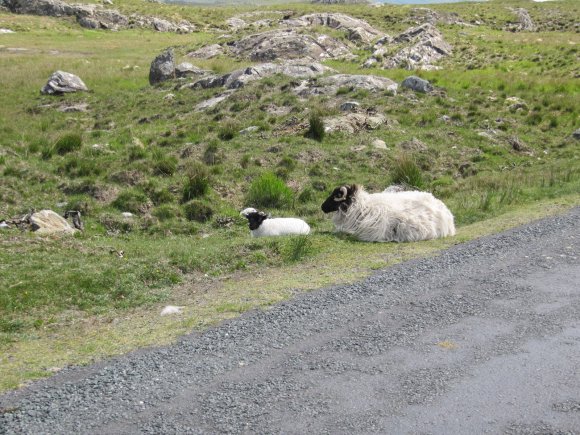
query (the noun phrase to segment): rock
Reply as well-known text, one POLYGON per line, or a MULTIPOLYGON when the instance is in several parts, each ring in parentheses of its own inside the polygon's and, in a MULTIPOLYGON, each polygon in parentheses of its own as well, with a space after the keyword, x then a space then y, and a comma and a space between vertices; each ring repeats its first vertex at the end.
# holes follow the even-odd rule
POLYGON ((155 58, 151 64, 149 76, 149 83, 152 85, 171 79, 175 78, 175 71, 174 54, 172 49, 169 49, 164 52, 155 58))
POLYGON ((580 128, 578 129, 572 133, 572 137, 577 140, 580 140, 580 128))
POLYGON ((215 106, 221 102, 229 98, 236 90, 228 90, 211 98, 195 106, 195 110, 198 111, 207 110, 205 109, 211 108, 215 106))
POLYGON ((176 66, 175 69, 176 77, 180 78, 184 77, 193 76, 199 76, 209 74, 211 73, 211 71, 202 69, 193 65, 193 64, 187 62, 183 62, 176 66))
POLYGON ((429 23, 433 25, 439 24, 452 25, 460 25, 462 26, 473 27, 473 24, 467 23, 463 21, 459 18, 458 14, 453 12, 449 13, 442 11, 437 12, 428 8, 419 7, 411 9, 410 16, 410 21, 417 22, 429 23))
POLYGON ((34 213, 30 216, 31 229, 39 234, 53 234, 57 233, 72 234, 76 232, 74 228, 70 226, 68 222, 62 217, 53 211, 51 210, 42 210, 42 211, 34 213))
POLYGON ((131 218, 135 215, 133 213, 129 212, 123 212, 121 213, 122 217, 127 218, 131 218))
POLYGON ((0 29, 0 34, 4 34, 15 33, 15 32, 9 29, 1 28, 0 29))
POLYGON ((187 54, 188 57, 202 59, 209 59, 224 54, 224 50, 222 46, 218 44, 211 44, 213 45, 206 46, 194 51, 187 54))
POLYGON ((365 43, 369 43, 373 40, 383 35, 381 31, 374 28, 365 21, 340 13, 315 13, 300 17, 281 21, 281 24, 292 27, 307 26, 326 26, 335 29, 347 31, 347 38, 352 41, 359 41, 365 43))
POLYGON ((532 150, 518 137, 516 136, 512 136, 507 139, 507 140, 509 144, 512 148, 515 151, 523 154, 532 155, 534 154, 532 150))
POLYGON ((175 99, 175 95, 172 93, 170 93, 166 95, 163 97, 164 102, 165 101, 173 101, 175 99))
POLYGON ((12 228, 10 226, 5 220, 1 220, 0 223, 0 230, 8 229, 12 228))
POLYGON ((153 28, 158 31, 163 32, 168 32, 172 30, 173 26, 173 24, 166 20, 161 19, 157 18, 153 18, 152 23, 153 28))
POLYGON ((55 17, 76 15, 74 7, 60 0, 5 0, 4 4, 11 12, 15 13, 33 15, 55 16, 55 17))
POLYGON ((423 142, 416 138, 413 138, 409 141, 405 141, 399 144, 399 147, 405 150, 409 151, 420 152, 424 152, 428 149, 427 145, 423 143, 423 142))
POLYGON ((349 101, 345 102, 340 105, 340 109, 341 111, 352 112, 356 112, 360 107, 360 103, 353 101, 349 101))
POLYGON ((377 149, 380 149, 387 150, 386 142, 380 139, 376 139, 372 142, 372 146, 377 149))
POLYGON ((508 106, 508 108, 512 113, 521 110, 526 111, 528 110, 528 106, 526 102, 518 97, 510 97, 506 98, 504 103, 508 106))
POLYGON ((47 83, 41 90, 41 94, 49 94, 60 95, 66 93, 71 93, 81 91, 88 91, 87 87, 79 77, 70 73, 61 71, 57 71, 52 74, 47 83))
POLYGON ((370 75, 361 75, 338 74, 327 76, 320 78, 315 82, 301 82, 293 91, 303 97, 314 95, 336 95, 339 89, 346 88, 353 90, 357 90, 361 89, 373 92, 386 91, 397 93, 398 84, 388 78, 370 75))
POLYGON ((242 29, 248 26, 248 24, 243 20, 237 17, 233 17, 226 20, 226 24, 230 27, 235 31, 242 29))
POLYGON ((164 307, 160 314, 161 316, 177 314, 181 314, 182 312, 183 307, 177 306, 173 306, 169 305, 164 307))
POLYGON ((253 133, 259 131, 260 127, 258 126, 251 126, 239 131, 239 133, 243 135, 253 133))
MULTIPOLYGON (((394 38, 392 43, 397 44, 401 47, 394 55, 384 57, 382 61, 383 68, 403 68, 408 70, 421 69, 425 70, 438 69, 433 63, 444 57, 452 54, 452 47, 443 38, 441 34, 432 24, 427 23, 420 26, 411 28, 394 38)), ((374 45, 375 51, 372 58, 376 59, 386 54, 382 45, 374 45)))
POLYGON ((533 32, 537 30, 537 28, 530 16, 528 10, 521 8, 515 8, 517 9, 510 8, 510 10, 516 14, 518 21, 516 24, 510 23, 505 29, 514 32, 525 31, 529 31, 533 32))
POLYGON ((227 74, 219 76, 213 75, 200 79, 193 83, 182 86, 181 88, 204 89, 224 86, 229 89, 238 89, 250 82, 277 74, 283 74, 294 78, 307 77, 314 77, 329 71, 335 71, 330 68, 326 67, 319 63, 310 61, 298 60, 281 63, 268 63, 260 64, 237 70, 227 74))
POLYGON ((352 113, 345 115, 336 117, 324 118, 324 128, 327 133, 335 132, 339 131, 349 133, 355 133, 361 130, 366 129, 372 130, 377 128, 386 122, 386 117, 379 114, 370 115, 359 113, 352 113))
POLYGON ((88 112, 88 107, 89 107, 88 103, 78 103, 76 104, 59 106, 56 110, 60 112, 66 113, 79 112, 84 113, 88 112))
MULTIPOLYGON (((183 21, 177 24, 155 17, 142 16, 135 14, 126 16, 113 9, 105 9, 102 5, 92 4, 69 4, 61 0, 3 0, 7 7, 13 13, 56 17, 75 16, 79 25, 87 28, 117 30, 123 28, 131 28, 135 27, 150 28, 160 31, 170 31, 183 33, 195 30, 195 26, 189 22, 183 21)), ((111 0, 104 0, 103 3, 112 4, 111 0)))
POLYGON ((310 35, 298 33, 293 30, 290 29, 286 30, 275 30, 247 36, 247 37, 235 42, 229 47, 229 51, 236 56, 249 59, 253 61, 271 61, 277 59, 297 59, 310 58, 316 60, 339 58, 345 59, 354 57, 349 48, 343 43, 326 35, 321 35, 316 38, 310 35))
POLYGON ((200 79, 191 84, 185 85, 180 88, 181 89, 187 88, 196 89, 205 89, 224 86, 225 82, 230 74, 226 74, 221 76, 213 75, 206 77, 200 79))
POLYGON ((401 86, 412 90, 418 92, 424 93, 428 93, 432 91, 433 87, 429 81, 420 78, 415 76, 409 76, 403 81, 401 86))

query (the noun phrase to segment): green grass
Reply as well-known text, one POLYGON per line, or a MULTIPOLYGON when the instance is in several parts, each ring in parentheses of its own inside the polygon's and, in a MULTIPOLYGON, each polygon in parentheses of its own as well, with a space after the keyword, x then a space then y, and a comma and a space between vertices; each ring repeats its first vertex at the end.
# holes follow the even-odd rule
MULTIPOLYGON (((580 13, 575 1, 533 3, 515 0, 508 4, 529 9, 541 31, 520 34, 501 30, 514 18, 503 1, 433 6, 438 11, 456 11, 465 22, 481 21, 478 27, 439 26, 457 54, 441 63, 441 71, 413 71, 439 88, 438 95, 370 93, 341 89, 336 96, 299 99, 288 90, 293 80, 279 75, 251 83, 210 111, 194 112, 195 105, 219 93, 220 89, 178 91, 173 82, 150 88, 147 77, 151 60, 167 47, 174 47, 178 61, 191 61, 185 54, 229 32, 224 19, 253 9, 252 5, 212 8, 163 5, 135 0, 115 1, 119 10, 193 21, 201 31, 187 35, 163 34, 140 29, 115 32, 83 30, 72 20, 0 14, 0 25, 18 32, 0 36, 2 46, 29 49, 21 52, 0 51, 0 218, 11 218, 35 209, 82 210, 86 231, 72 238, 43 238, 13 230, 0 233, 0 389, 13 388, 24 380, 49 374, 47 369, 169 340, 180 332, 203 327, 255 307, 263 307, 291 296, 292 292, 357 279, 375 269, 580 204, 580 147, 570 134, 578 128, 580 84, 577 79, 578 36, 573 27, 580 13), (456 238, 410 245, 366 244, 335 235, 319 206, 336 185, 356 182, 373 192, 382 190, 394 181, 430 190, 450 207, 460 229, 456 238), (327 133, 320 142, 304 136, 313 124, 310 114, 337 117, 339 102, 356 97, 362 106, 386 115, 390 123, 352 135, 327 133), (310 236, 253 240, 239 210, 247 206, 261 207, 274 216, 301 216, 313 227, 310 236), (59 97, 40 95, 40 90, 52 72, 59 69, 78 74, 92 91, 59 97), (188 307, 182 319, 158 318, 158 307, 171 303, 188 307), (56 108, 73 103, 88 103, 87 113, 62 113, 56 108), (385 140, 388 150, 373 149, 374 139, 385 140), (238 131, 256 125, 260 130, 245 136, 238 131), (512 96, 525 104, 514 110, 512 96), (120 215, 124 210, 135 214, 130 219, 120 215)), ((364 6, 289 4, 285 8, 298 14, 327 10, 352 14, 393 35, 414 24, 413 8, 387 5, 377 9, 364 6)), ((380 75, 401 82, 411 71, 362 69, 359 61, 329 61, 325 64, 343 73, 380 75)), ((197 66, 222 74, 252 64, 248 61, 219 58, 194 62, 197 66)), ((265 6, 266 16, 276 19, 280 5, 265 6)), ((344 38, 343 32, 317 29, 344 38)))

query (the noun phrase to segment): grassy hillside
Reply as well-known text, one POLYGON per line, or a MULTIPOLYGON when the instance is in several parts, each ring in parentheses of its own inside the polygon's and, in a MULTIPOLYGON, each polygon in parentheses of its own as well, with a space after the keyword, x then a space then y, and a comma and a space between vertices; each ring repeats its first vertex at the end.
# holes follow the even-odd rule
MULTIPOLYGON (((114 5, 124 13, 138 13, 194 22, 200 31, 189 35, 165 34, 146 30, 100 31, 81 29, 74 20, 14 15, 0 11, 0 26, 17 32, 0 36, 0 220, 35 210, 82 210, 86 231, 72 238, 42 237, 16 230, 0 230, 0 388, 13 388, 26 379, 44 376, 65 365, 172 339, 176 335, 288 297, 294 292, 358 278, 376 269, 580 203, 580 142, 571 136, 579 126, 579 36, 575 27, 580 15, 580 7, 575 1, 536 3, 515 0, 508 5, 527 8, 540 31, 514 33, 503 30, 515 18, 505 1, 431 6, 435 10, 457 13, 462 20, 479 26, 438 25, 455 52, 437 71, 361 69, 361 61, 330 61, 325 64, 343 73, 381 75, 399 82, 412 73, 430 80, 439 90, 427 95, 401 90, 397 95, 340 89, 336 96, 301 100, 289 91, 290 78, 277 76, 251 83, 212 110, 198 113, 194 106, 222 90, 175 90, 175 82, 152 87, 148 83, 149 64, 163 49, 173 46, 180 61, 191 50, 223 39, 227 18, 252 10, 250 6, 209 8, 157 4, 138 0, 117 0, 114 5), (445 200, 455 215, 460 234, 455 238, 409 245, 365 244, 335 234, 319 207, 332 188, 344 182, 358 182, 373 191, 405 179, 445 200), (252 239, 239 210, 265 195, 257 180, 274 173, 289 199, 267 209, 275 216, 300 215, 310 223, 314 233, 308 238, 252 239), (387 116, 388 124, 352 135, 337 133, 326 135, 321 142, 305 137, 311 115, 338 115, 340 102, 351 100, 387 116), (39 91, 53 71, 61 69, 79 75, 92 91, 63 97, 41 96, 39 91), (173 318, 158 317, 161 305, 185 305, 184 314, 173 318), (62 113, 57 108, 74 103, 88 103, 88 112, 62 113), (387 150, 371 146, 375 138, 385 141, 387 150), (248 126, 258 126, 257 133, 239 134, 248 126), (128 210, 134 218, 121 217, 128 210)), ((283 7, 296 14, 332 9, 358 17, 392 35, 416 24, 416 13, 411 6, 320 6, 292 4, 283 7)), ((193 62, 199 67, 223 74, 251 63, 220 58, 193 62)), ((323 28, 316 30, 344 38, 341 33, 323 28)), ((265 9, 277 17, 274 6, 265 9)))

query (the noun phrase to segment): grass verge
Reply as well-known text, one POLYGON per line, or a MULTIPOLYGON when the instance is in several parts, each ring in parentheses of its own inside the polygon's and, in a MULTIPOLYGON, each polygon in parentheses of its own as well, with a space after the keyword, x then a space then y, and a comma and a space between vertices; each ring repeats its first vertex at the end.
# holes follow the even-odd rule
POLYGON ((183 314, 175 316, 158 316, 162 305, 156 303, 129 309, 114 309, 95 314, 68 313, 60 316, 60 320, 50 325, 40 326, 17 342, 3 345, 0 360, 0 391, 18 388, 35 379, 50 376, 66 366, 88 364, 103 358, 128 352, 142 347, 169 344, 185 333, 195 330, 201 330, 252 309, 266 309, 271 305, 288 299, 298 292, 308 291, 327 286, 349 283, 363 278, 377 270, 414 258, 432 255, 453 245, 498 232, 548 216, 561 213, 580 203, 580 194, 553 199, 543 200, 486 220, 461 227, 456 237, 410 244, 379 244, 357 243, 354 249, 352 243, 329 234, 320 234, 312 243, 323 243, 330 238, 336 248, 314 261, 305 261, 276 268, 266 267, 259 273, 238 272, 217 278, 201 275, 191 276, 183 283, 172 287, 166 303, 184 306, 183 314))

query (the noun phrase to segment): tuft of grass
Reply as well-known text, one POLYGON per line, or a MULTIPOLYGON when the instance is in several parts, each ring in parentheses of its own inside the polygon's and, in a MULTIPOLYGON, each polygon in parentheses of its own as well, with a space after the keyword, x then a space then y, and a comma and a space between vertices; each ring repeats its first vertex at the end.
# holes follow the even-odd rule
POLYGON ((214 213, 212 207, 201 201, 197 200, 192 200, 183 205, 183 208, 185 216, 188 220, 193 221, 204 223, 211 219, 214 213))
POLYGON ((268 172, 263 174, 252 182, 246 198, 246 203, 255 207, 272 208, 290 208, 294 200, 294 193, 284 182, 274 174, 268 172))
POLYGON ((425 185, 422 172, 416 163, 414 159, 407 155, 403 155, 396 160, 391 172, 392 182, 395 184, 400 184, 412 187, 418 189, 422 189, 425 185))
POLYGON ((131 189, 132 190, 127 190, 119 194, 112 204, 114 207, 123 212, 140 213, 144 212, 148 208, 149 200, 146 194, 139 190, 131 189))
POLYGON ((59 138, 55 143, 53 147, 53 151, 60 155, 63 155, 77 150, 81 148, 82 144, 82 136, 77 133, 69 133, 59 138))
POLYGON ((309 128, 305 134, 305 137, 315 140, 319 142, 322 142, 326 134, 322 117, 319 113, 313 113, 309 119, 309 128))
POLYGON ((188 167, 182 191, 182 197, 181 202, 184 203, 196 198, 203 197, 208 193, 210 185, 210 174, 208 168, 204 165, 195 161, 191 166, 188 167))
POLYGON ((159 151, 158 151, 153 154, 153 173, 160 176, 169 177, 175 173, 177 169, 177 159, 173 156, 168 156, 159 151))
POLYGON ((224 154, 220 150, 216 142, 212 142, 205 149, 203 157, 203 161, 208 165, 216 165, 222 163, 224 159, 224 154))
POLYGON ((285 261, 291 263, 303 260, 306 257, 310 255, 314 252, 312 241, 310 240, 309 236, 303 235, 290 238, 286 243, 282 251, 282 256, 285 261))

